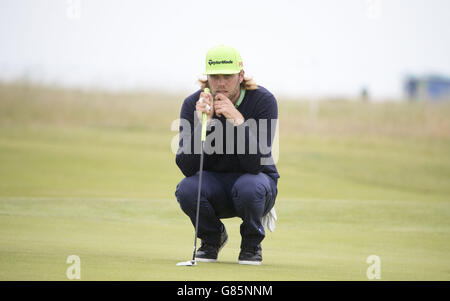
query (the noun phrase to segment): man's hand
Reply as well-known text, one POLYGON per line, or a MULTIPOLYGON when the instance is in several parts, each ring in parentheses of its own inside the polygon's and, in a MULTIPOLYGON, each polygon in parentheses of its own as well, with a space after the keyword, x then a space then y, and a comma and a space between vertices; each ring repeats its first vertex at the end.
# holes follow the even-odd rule
POLYGON ((215 112, 218 117, 222 115, 224 115, 227 120, 232 123, 236 126, 241 124, 245 121, 244 118, 240 112, 239 112, 231 101, 223 94, 220 93, 215 96, 214 107, 215 112))
POLYGON ((202 114, 204 111, 207 115, 207 124, 209 124, 214 114, 213 98, 211 94, 209 93, 201 92, 199 100, 196 103, 196 109, 197 115, 201 123, 202 121, 202 114))

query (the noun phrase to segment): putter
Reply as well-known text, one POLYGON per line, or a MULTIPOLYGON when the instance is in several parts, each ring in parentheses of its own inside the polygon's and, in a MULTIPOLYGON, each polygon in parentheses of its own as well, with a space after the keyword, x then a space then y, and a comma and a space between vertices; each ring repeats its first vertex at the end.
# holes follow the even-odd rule
MULTIPOLYGON (((200 160, 199 179, 197 199, 196 215, 195 228, 194 245, 193 256, 192 260, 177 263, 176 266, 193 266, 197 265, 195 258, 197 250, 197 244, 198 226, 199 220, 200 198, 201 194, 202 176, 203 167, 204 153, 204 145, 206 138, 206 130, 207 116, 205 112, 203 112, 202 117, 201 141, 201 153, 200 160)), ((205 88, 204 93, 210 93, 209 88, 205 88)))

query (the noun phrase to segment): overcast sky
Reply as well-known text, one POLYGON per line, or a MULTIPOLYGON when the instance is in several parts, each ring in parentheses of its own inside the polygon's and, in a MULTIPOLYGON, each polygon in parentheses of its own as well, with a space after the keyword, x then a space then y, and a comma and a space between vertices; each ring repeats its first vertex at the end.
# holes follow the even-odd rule
POLYGON ((175 92, 190 93, 197 89, 196 79, 201 76, 205 66, 204 57, 209 48, 222 44, 233 46, 241 52, 246 72, 260 84, 279 95, 310 96, 340 95, 356 96, 364 85, 375 98, 402 96, 402 79, 406 74, 423 75, 432 73, 450 76, 450 0, 362 0, 250 1, 234 0, 220 1, 54 0, 0 0, 0 79, 9 80, 27 74, 30 79, 46 82, 85 87, 163 89, 175 92))

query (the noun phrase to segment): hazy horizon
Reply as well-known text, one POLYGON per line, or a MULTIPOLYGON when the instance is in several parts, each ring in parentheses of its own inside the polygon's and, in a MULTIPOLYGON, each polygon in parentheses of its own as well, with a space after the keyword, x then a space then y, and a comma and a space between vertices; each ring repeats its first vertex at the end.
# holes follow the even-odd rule
POLYGON ((0 0, 0 80, 7 81, 26 76, 32 81, 84 88, 94 87, 115 90, 139 88, 145 90, 155 89, 177 93, 190 93, 199 88, 195 81, 203 75, 204 57, 209 48, 222 44, 233 46, 241 52, 246 73, 275 94, 297 97, 345 96, 356 97, 365 86, 373 98, 402 98, 402 81, 406 75, 450 75, 450 1, 399 0, 287 1, 189 1, 132 1, 78 0, 12 1, 0 0))

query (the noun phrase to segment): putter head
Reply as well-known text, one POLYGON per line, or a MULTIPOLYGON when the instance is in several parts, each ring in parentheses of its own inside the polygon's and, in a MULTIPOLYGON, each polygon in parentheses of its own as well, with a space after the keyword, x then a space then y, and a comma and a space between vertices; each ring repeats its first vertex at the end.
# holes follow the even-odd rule
POLYGON ((177 266, 193 266, 197 265, 196 261, 194 260, 188 260, 190 261, 180 262, 175 265, 177 266))

